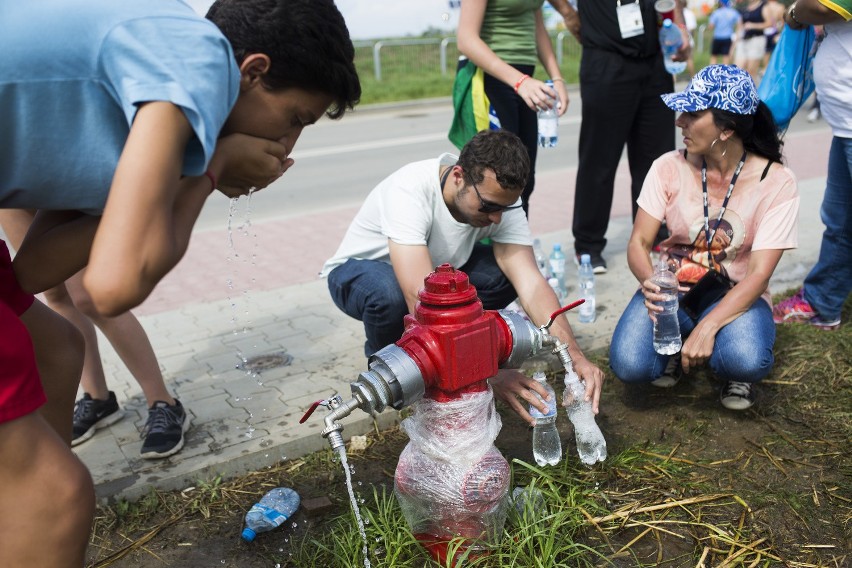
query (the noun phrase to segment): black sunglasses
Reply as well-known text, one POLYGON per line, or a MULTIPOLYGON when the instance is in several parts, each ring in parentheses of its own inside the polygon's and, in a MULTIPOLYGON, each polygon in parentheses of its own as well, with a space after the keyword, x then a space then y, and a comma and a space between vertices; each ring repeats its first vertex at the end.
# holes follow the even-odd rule
POLYGON ((472 185, 477 196, 482 206, 478 210, 479 212, 489 214, 520 208, 523 206, 521 205, 506 206, 484 200, 478 190, 474 182, 472 185))

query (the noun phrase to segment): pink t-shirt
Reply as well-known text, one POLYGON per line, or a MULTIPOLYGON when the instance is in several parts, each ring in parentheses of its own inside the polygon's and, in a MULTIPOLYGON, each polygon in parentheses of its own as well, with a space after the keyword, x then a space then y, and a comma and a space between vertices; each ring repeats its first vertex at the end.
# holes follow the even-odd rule
MULTIPOLYGON (((799 197, 796 178, 790 169, 779 164, 773 164, 765 178, 761 182, 762 168, 746 168, 739 176, 718 229, 713 237, 711 249, 717 269, 737 283, 746 276, 751 252, 757 250, 796 248, 799 197)), ((680 282, 687 285, 696 283, 709 268, 704 223, 701 171, 688 162, 680 150, 663 155, 655 161, 646 178, 637 202, 642 209, 657 220, 665 220, 671 236, 661 243, 661 249, 668 252, 670 258, 678 263, 677 275, 680 282)), ((722 188, 708 188, 710 228, 712 232, 727 191, 727 185, 722 188)), ((771 306, 771 298, 768 288, 762 296, 771 306)))

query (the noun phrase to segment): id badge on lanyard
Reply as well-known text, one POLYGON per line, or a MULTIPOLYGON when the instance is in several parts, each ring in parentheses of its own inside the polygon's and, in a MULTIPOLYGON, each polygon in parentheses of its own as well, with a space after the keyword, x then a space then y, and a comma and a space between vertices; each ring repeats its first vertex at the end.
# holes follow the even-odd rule
POLYGON ((644 27, 640 5, 640 0, 627 4, 622 5, 621 0, 617 0, 617 17, 622 38, 625 39, 644 34, 644 27))

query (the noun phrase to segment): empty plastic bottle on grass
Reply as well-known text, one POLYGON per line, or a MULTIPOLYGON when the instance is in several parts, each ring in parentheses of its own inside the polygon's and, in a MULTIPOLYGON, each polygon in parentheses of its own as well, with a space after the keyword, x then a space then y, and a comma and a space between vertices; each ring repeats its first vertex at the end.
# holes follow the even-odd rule
POLYGON ((583 463, 589 465, 605 460, 607 456, 606 442, 600 429, 596 423, 590 401, 585 400, 586 390, 575 371, 571 368, 565 375, 565 388, 563 396, 563 404, 566 408, 570 420, 574 426, 577 449, 580 458, 583 463))
POLYGON ((663 55, 664 63, 667 72, 674 75, 681 73, 686 69, 686 61, 674 61, 673 57, 681 47, 683 41, 680 29, 674 25, 670 19, 666 18, 663 23, 659 33, 659 39, 663 55))
POLYGON ((300 504, 300 496, 293 490, 289 488, 275 488, 268 492, 258 503, 254 504, 245 516, 246 526, 241 535, 245 541, 252 542, 258 533, 269 531, 279 526, 294 514, 300 504))
POLYGON ((536 393, 539 398, 548 405, 547 413, 543 414, 534 406, 530 404, 529 411, 536 422, 533 431, 533 455, 536 462, 539 466, 558 464, 562 456, 561 441, 556 426, 557 411, 555 394, 553 388, 549 385, 543 372, 534 372, 533 379, 546 389, 550 397, 550 401, 545 401, 536 393))
POLYGON ((678 281, 676 275, 670 271, 666 260, 660 260, 656 267, 652 279, 653 283, 660 287, 659 293, 665 296, 664 300, 656 302, 656 305, 663 307, 663 312, 655 313, 655 322, 653 328, 653 345, 656 352, 665 355, 672 355, 677 353, 681 350, 682 342, 678 318, 679 303, 678 298, 678 281))
POLYGON ((557 279, 561 294, 557 294, 560 298, 564 298, 566 294, 565 277, 566 256, 563 251, 560 243, 555 243, 553 246, 552 252, 549 258, 550 271, 552 277, 557 279))
POLYGON ((583 323, 590 323, 595 321, 596 311, 595 277, 589 254, 582 254, 578 271, 579 291, 585 302, 579 306, 579 321, 583 323))
MULTIPOLYGON (((543 108, 538 111, 538 134, 539 146, 543 148, 556 147, 558 143, 558 106, 559 100, 556 98, 550 100, 553 106, 550 108, 543 108)), ((554 83, 548 79, 545 84, 552 89, 554 83)))

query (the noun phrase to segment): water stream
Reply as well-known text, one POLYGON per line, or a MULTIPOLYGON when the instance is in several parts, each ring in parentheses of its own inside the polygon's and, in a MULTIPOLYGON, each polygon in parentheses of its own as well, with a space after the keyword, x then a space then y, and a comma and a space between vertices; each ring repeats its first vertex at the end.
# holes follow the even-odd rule
POLYGON ((364 559, 364 564, 365 568, 371 568, 371 564, 369 560, 369 555, 365 525, 360 512, 360 508, 353 488, 351 474, 347 458, 345 446, 341 446, 336 449, 340 457, 341 464, 345 472, 347 489, 363 543, 362 552, 364 559))

